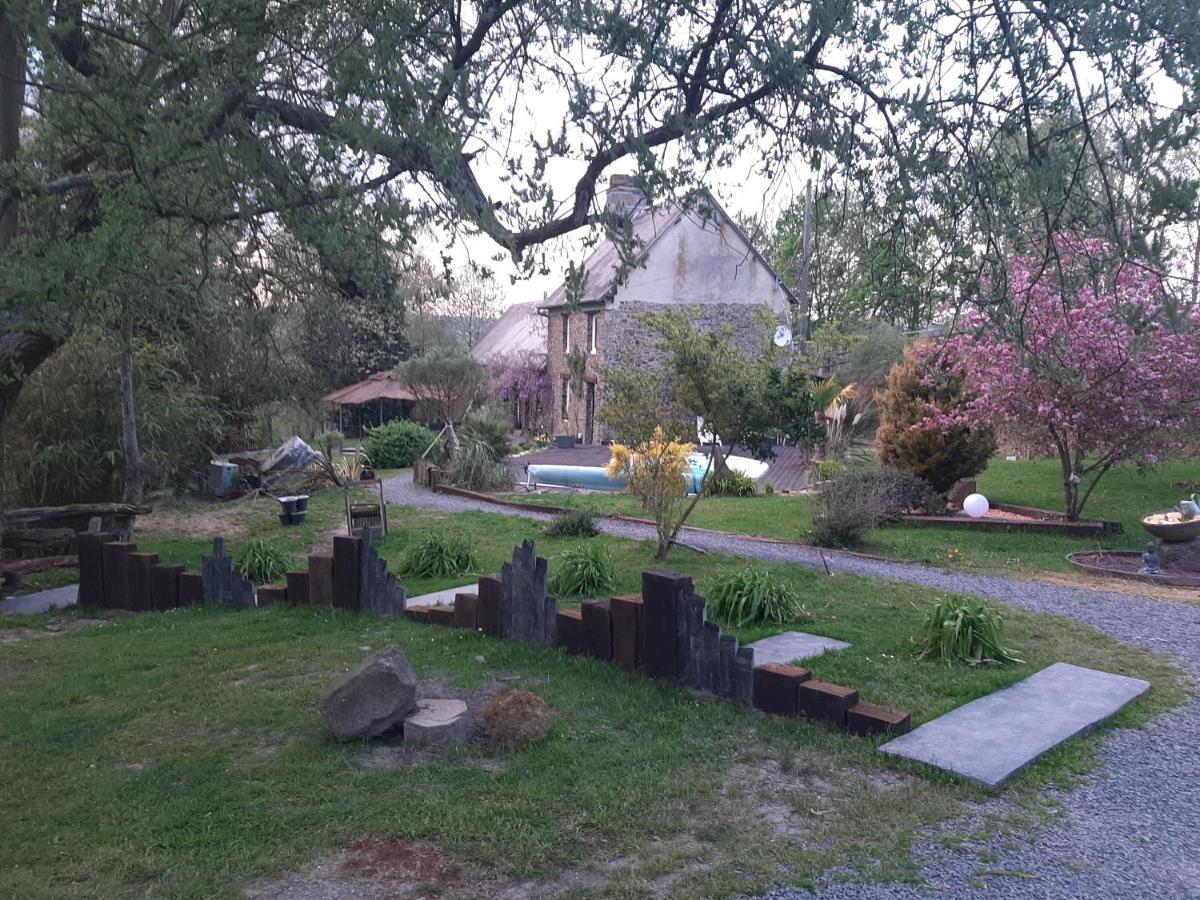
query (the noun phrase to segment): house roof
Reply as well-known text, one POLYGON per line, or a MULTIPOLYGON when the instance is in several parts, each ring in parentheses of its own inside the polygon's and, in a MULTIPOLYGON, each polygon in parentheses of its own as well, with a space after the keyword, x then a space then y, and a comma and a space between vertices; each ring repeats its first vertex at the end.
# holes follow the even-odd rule
MULTIPOLYGON (((614 294, 621 274, 619 249, 614 242, 607 238, 600 242, 583 264, 584 287, 577 302, 582 304, 604 302, 614 294)), ((642 246, 634 258, 634 265, 640 264, 660 238, 690 211, 677 202, 658 209, 644 209, 633 218, 631 223, 634 236, 642 246)), ((731 227, 745 243, 755 258, 770 272, 790 302, 795 305, 798 301, 767 260, 754 246, 749 237, 708 191, 704 191, 703 196, 712 209, 716 217, 731 227)), ((539 309, 550 309, 566 305, 567 286, 564 281, 545 301, 537 305, 539 309)))
POLYGON ((537 314, 539 305, 536 301, 512 304, 470 350, 471 357, 484 364, 503 357, 546 353, 547 326, 545 318, 537 314))
POLYGON ((331 392, 322 398, 324 402, 342 405, 358 405, 385 399, 398 400, 416 400, 415 395, 396 376, 392 370, 373 374, 359 382, 331 392))

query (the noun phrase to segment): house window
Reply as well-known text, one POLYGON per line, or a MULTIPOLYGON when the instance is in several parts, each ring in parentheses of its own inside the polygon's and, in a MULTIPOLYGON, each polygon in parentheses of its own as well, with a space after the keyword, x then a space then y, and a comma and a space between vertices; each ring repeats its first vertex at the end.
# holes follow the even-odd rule
POLYGON ((569 407, 569 376, 564 375, 561 380, 562 388, 560 408, 560 418, 564 420, 568 419, 569 407))
POLYGON ((566 352, 569 350, 570 333, 570 315, 565 312, 562 316, 562 341, 563 351, 566 352))
POLYGON ((591 355, 597 353, 598 313, 588 313, 587 319, 588 337, 588 351, 591 355))

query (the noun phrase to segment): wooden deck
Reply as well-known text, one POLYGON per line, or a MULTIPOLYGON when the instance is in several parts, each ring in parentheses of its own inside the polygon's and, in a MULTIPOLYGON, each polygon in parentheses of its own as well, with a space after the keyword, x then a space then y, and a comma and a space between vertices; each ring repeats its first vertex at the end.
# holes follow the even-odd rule
MULTIPOLYGON (((607 465, 611 457, 608 445, 595 444, 568 449, 549 448, 517 457, 510 457, 507 463, 518 471, 520 477, 523 481, 526 465, 564 465, 597 467, 607 465)), ((806 486, 807 453, 792 445, 779 445, 774 448, 775 458, 769 461, 769 470, 756 483, 761 492, 769 482, 777 492, 785 493, 798 492, 806 486)), ((748 452, 735 448, 735 455, 750 456, 748 452)))

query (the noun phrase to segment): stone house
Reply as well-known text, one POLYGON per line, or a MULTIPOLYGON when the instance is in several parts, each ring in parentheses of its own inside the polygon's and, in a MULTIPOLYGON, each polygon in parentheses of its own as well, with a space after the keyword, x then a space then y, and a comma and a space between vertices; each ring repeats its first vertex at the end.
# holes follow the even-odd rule
POLYGON ((546 369, 549 380, 548 425, 552 433, 576 434, 586 444, 610 437, 596 418, 603 402, 604 368, 656 365, 658 354, 656 333, 644 322, 644 315, 673 307, 689 310, 698 330, 731 330, 733 338, 753 353, 761 348, 764 338, 763 313, 781 325, 789 322, 796 299, 740 227, 707 191, 689 208, 676 203, 653 209, 629 176, 612 175, 605 208, 626 216, 639 245, 633 264, 622 268, 618 247, 608 239, 599 244, 582 266, 582 286, 575 289, 576 302, 568 305, 568 287, 565 282, 539 306, 539 313, 546 317, 546 369), (582 379, 572 376, 572 366, 581 371, 582 379))

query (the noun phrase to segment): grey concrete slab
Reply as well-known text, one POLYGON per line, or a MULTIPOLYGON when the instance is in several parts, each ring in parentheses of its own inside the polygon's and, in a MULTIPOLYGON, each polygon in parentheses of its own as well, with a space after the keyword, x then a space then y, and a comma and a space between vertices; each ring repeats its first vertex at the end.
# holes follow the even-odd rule
POLYGON ((818 656, 828 651, 842 650, 851 646, 849 643, 831 638, 794 631, 789 631, 745 645, 754 649, 754 664, 776 663, 789 664, 793 662, 818 656))
POLYGON ((8 598, 0 602, 0 614, 36 614, 77 604, 78 585, 68 585, 33 593, 8 598))
POLYGON ((881 752, 924 762, 989 787, 998 787, 1058 745, 1091 729, 1149 690, 1150 682, 1063 663, 1056 663, 1011 686, 964 705, 880 747, 881 752))
POLYGON ((406 602, 408 606, 420 606, 453 605, 456 593, 473 592, 476 586, 475 581, 467 584, 415 597, 409 597, 406 602))

